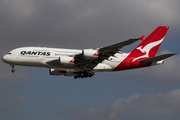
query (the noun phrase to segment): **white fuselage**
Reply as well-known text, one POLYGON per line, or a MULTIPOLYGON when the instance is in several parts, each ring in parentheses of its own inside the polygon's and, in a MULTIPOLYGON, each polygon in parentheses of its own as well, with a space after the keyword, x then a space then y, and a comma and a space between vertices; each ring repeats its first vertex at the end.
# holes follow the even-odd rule
MULTIPOLYGON (((18 48, 11 51, 3 57, 3 61, 11 65, 31 66, 38 67, 43 67, 61 70, 76 72, 81 71, 81 69, 75 64, 60 64, 57 66, 53 66, 46 63, 47 62, 53 60, 57 60, 62 57, 66 57, 70 56, 74 57, 75 55, 83 53, 82 52, 82 50, 72 49, 63 49, 55 48, 37 47, 20 47, 22 48, 18 48)), ((107 71, 111 71, 119 65, 128 55, 129 54, 123 53, 117 53, 113 56, 110 56, 108 59, 103 61, 95 66, 93 70, 94 72, 107 71)))

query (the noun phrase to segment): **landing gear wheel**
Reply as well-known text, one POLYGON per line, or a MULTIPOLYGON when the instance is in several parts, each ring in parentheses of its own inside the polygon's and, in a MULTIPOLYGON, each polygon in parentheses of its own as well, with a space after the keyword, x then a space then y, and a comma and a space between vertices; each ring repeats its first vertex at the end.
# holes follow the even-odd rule
POLYGON ((78 74, 74 76, 74 79, 80 78, 84 79, 82 78, 86 78, 90 77, 90 78, 96 73, 92 72, 89 72, 86 71, 82 72, 76 73, 78 74))
POLYGON ((14 65, 10 65, 12 68, 11 72, 14 73, 15 72, 14 65))
POLYGON ((74 76, 74 79, 77 79, 78 76, 74 76))
POLYGON ((14 73, 15 71, 15 69, 12 69, 11 72, 14 73))

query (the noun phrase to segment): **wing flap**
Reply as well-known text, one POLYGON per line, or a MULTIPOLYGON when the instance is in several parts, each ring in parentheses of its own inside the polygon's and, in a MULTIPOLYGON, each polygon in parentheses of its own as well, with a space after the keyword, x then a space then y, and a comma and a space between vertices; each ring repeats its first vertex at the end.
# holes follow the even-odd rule
POLYGON ((154 57, 147 59, 138 61, 141 63, 148 63, 160 61, 167 58, 172 56, 175 55, 176 55, 176 53, 173 53, 169 54, 165 54, 154 57))

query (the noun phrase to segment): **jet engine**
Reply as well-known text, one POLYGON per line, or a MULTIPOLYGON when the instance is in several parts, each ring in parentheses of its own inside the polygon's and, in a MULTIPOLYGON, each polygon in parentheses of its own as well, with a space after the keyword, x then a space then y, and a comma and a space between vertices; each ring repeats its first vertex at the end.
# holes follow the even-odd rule
POLYGON ((99 55, 99 51, 94 49, 83 49, 82 52, 83 57, 86 59, 97 59, 99 55))
POLYGON ((75 64, 75 58, 71 57, 64 56, 59 58, 59 63, 62 64, 71 65, 75 64))

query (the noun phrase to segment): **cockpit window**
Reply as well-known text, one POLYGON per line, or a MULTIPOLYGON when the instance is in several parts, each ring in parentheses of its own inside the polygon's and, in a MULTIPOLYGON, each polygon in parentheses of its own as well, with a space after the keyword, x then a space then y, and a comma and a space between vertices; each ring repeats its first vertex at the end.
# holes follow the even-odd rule
POLYGON ((6 54, 10 54, 12 53, 8 53, 6 54))

